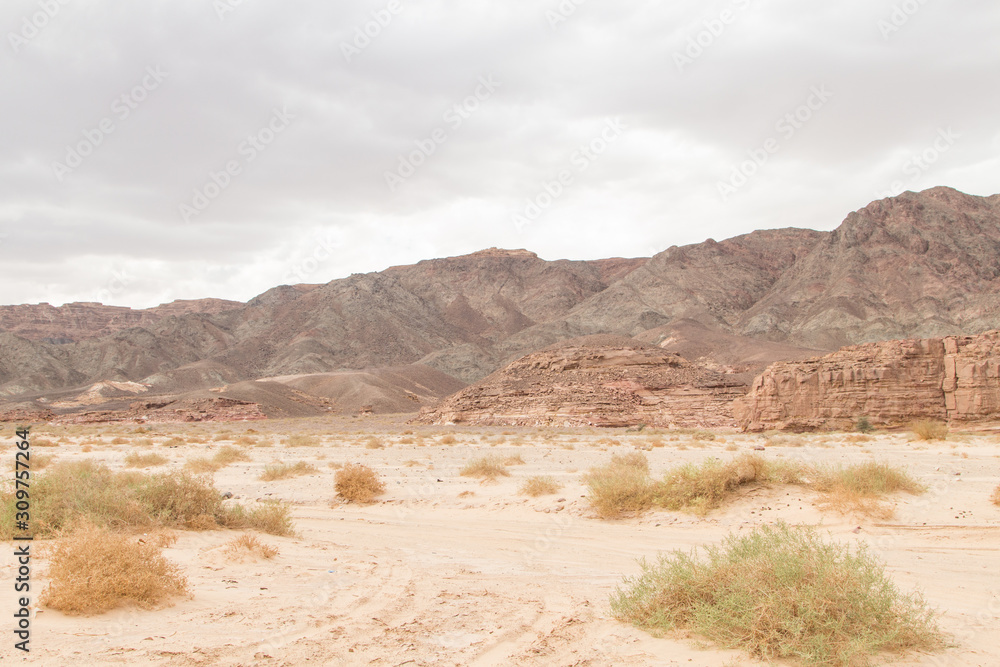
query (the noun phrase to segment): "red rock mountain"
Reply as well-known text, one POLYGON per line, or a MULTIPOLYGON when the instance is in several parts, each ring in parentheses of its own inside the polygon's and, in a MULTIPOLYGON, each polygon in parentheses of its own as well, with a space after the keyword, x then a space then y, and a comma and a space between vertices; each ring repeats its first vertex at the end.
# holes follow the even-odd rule
MULTIPOLYGON (((324 285, 278 286, 243 305, 209 300, 139 312, 87 304, 0 307, 0 396, 22 402, 106 380, 143 382, 150 392, 176 394, 274 377, 365 371, 367 378, 382 378, 373 370, 421 364, 464 383, 475 382, 520 357, 561 341, 594 333, 636 337, 722 372, 755 374, 771 361, 800 358, 847 344, 887 339, 972 334, 1000 327, 1000 196, 974 197, 943 187, 875 202, 852 214, 833 233, 799 229, 763 230, 729 239, 671 248, 651 258, 548 262, 525 250, 491 250, 351 276, 324 285)), ((421 402, 429 401, 449 383, 437 376, 421 402)), ((383 379, 365 380, 380 388, 383 379)), ((386 395, 386 404, 400 404, 386 395)))

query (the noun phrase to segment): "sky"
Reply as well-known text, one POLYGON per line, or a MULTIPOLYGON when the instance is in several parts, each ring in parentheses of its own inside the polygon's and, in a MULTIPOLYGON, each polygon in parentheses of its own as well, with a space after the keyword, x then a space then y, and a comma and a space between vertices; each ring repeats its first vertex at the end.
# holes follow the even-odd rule
POLYGON ((1000 193, 1000 5, 992 0, 845 0, 835 3, 782 0, 665 1, 651 0, 285 0, 142 0, 5 0, 0 9, 0 200, 1 304, 90 301, 140 308, 180 299, 212 297, 244 301, 278 284, 310 283, 493 247, 530 249, 545 259, 649 256, 669 247, 778 227, 836 228, 848 213, 886 196, 943 185, 981 196, 1000 193))

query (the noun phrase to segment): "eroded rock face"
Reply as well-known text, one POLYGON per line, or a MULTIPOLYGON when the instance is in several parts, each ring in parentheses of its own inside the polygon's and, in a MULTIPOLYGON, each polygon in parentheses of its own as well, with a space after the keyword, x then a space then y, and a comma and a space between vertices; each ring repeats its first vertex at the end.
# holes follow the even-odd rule
POLYGON ((642 424, 661 427, 735 427, 730 405, 733 399, 744 394, 748 388, 742 379, 704 368, 656 347, 636 343, 628 346, 614 345, 572 344, 527 355, 494 374, 448 398, 435 409, 423 412, 417 421, 424 423, 464 423, 482 425, 628 426, 642 424))
POLYGON ((1000 419, 1000 331, 991 331, 980 335, 878 342, 846 347, 829 355, 804 361, 775 363, 755 379, 749 393, 734 403, 733 412, 744 430, 785 429, 849 428, 859 416, 867 416, 873 424, 890 427, 904 425, 920 419, 972 422, 1000 419))

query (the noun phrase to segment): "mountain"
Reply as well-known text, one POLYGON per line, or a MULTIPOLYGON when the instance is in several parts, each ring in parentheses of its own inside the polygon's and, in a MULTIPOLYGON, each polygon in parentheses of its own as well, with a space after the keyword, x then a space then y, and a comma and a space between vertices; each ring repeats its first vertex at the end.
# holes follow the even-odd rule
POLYGON ((422 405, 484 377, 523 356, 568 339, 597 334, 614 334, 650 344, 721 373, 753 375, 772 361, 800 359, 850 344, 887 339, 973 334, 1000 327, 1000 195, 976 198, 945 187, 879 200, 848 216, 834 232, 793 229, 761 230, 728 239, 670 248, 651 258, 547 261, 528 251, 492 249, 347 277, 322 285, 281 285, 243 304, 214 300, 179 302, 141 311, 91 304, 0 307, 0 395, 21 403, 85 390, 99 381, 142 382, 150 395, 173 395, 277 377, 328 376, 306 386, 321 387, 342 410, 356 404, 355 383, 371 387, 386 410, 411 404, 412 374, 384 373, 381 369, 420 366, 452 378, 457 384, 436 375, 419 394, 422 405))

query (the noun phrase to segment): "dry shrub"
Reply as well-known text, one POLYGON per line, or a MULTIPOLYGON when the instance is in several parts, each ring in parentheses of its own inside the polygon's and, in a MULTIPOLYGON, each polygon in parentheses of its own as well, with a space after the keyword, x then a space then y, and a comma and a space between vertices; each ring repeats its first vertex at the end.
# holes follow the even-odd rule
POLYGON ((523 459, 520 455, 513 455, 506 457, 503 461, 503 465, 525 465, 525 461, 523 459))
POLYGON ((510 475, 505 466, 504 459, 494 456, 485 456, 468 462, 460 471, 460 475, 474 477, 478 477, 484 480, 492 481, 501 476, 508 476, 510 475))
POLYGON ((701 430, 695 431, 692 435, 693 439, 697 441, 712 441, 716 439, 715 434, 708 431, 701 430))
POLYGON ((399 440, 399 444, 410 445, 415 443, 415 442, 414 438, 410 437, 404 437, 399 440))
POLYGON ((254 436, 248 435, 238 436, 234 441, 235 444, 241 446, 253 446, 257 445, 257 438, 254 436))
POLYGON ((887 463, 871 461, 846 467, 820 469, 816 474, 816 479, 811 486, 825 495, 824 506, 843 513, 854 512, 887 519, 893 515, 892 508, 882 503, 881 498, 892 493, 905 492, 914 495, 922 494, 927 488, 912 478, 905 471, 894 468, 887 463))
POLYGON ((458 493, 458 498, 463 498, 475 496, 475 492, 467 490, 462 492, 458 493))
POLYGON ((911 430, 918 439, 927 441, 934 440, 943 440, 948 436, 949 430, 947 425, 942 422, 930 420, 925 420, 916 422, 911 425, 911 430))
POLYGON ((662 482, 657 485, 655 503, 671 510, 686 510, 702 515, 719 506, 742 486, 771 482, 788 484, 803 483, 804 468, 792 465, 768 461, 756 454, 745 454, 725 463, 711 457, 699 465, 689 464, 675 468, 667 472, 662 482))
POLYGON ((271 559, 278 555, 279 551, 276 547, 263 543, 256 536, 245 533, 227 542, 225 551, 228 555, 237 557, 248 554, 266 559, 271 559))
POLYGON ((738 447, 735 443, 730 443, 725 446, 724 450, 730 452, 734 451, 738 451, 738 447))
POLYGON ((167 446, 172 447, 182 446, 187 444, 186 440, 182 437, 178 436, 173 436, 162 443, 163 446, 167 446))
POLYGON ((214 473, 224 466, 211 459, 204 457, 196 457, 187 460, 185 464, 184 468, 189 471, 196 474, 214 473))
POLYGON ((283 442, 286 446, 293 447, 313 447, 321 445, 320 439, 317 436, 301 434, 294 434, 286 437, 283 442))
POLYGON ((154 445, 153 441, 148 438, 139 438, 134 441, 133 446, 147 448, 145 447, 153 447, 154 445))
POLYGON ((335 479, 335 488, 337 496, 349 502, 364 503, 371 503, 378 496, 385 492, 385 486, 375 471, 363 464, 348 464, 336 472, 335 479))
POLYGON ((534 476, 524 480, 518 492, 524 495, 535 497, 557 493, 561 487, 551 476, 534 476))
POLYGON ((992 495, 991 500, 994 505, 1000 506, 1000 486, 997 486, 994 490, 992 495))
POLYGON ((124 460, 125 466, 129 468, 145 468, 163 465, 169 462, 169 459, 157 453, 141 454, 133 451, 128 453, 124 460))
POLYGON ((386 446, 377 438, 373 436, 367 438, 365 444, 365 449, 382 449, 386 446))
POLYGON ((631 452, 624 455, 614 455, 610 463, 590 471, 584 478, 589 490, 588 500, 601 518, 616 518, 645 511, 652 506, 654 495, 654 486, 648 472, 648 462, 642 452, 631 452))
POLYGON ((110 444, 115 445, 119 445, 128 444, 129 440, 125 438, 121 437, 114 437, 110 442, 110 444))
POLYGON ((88 453, 92 451, 93 451, 93 447, 89 444, 86 444, 81 447, 81 452, 88 453))
POLYGON ((452 435, 448 434, 443 436, 440 440, 440 444, 449 445, 453 445, 457 443, 457 439, 452 435))
POLYGON ((179 568, 165 559, 159 547, 154 544, 137 542, 134 538, 111 532, 106 529, 86 524, 58 540, 51 555, 49 573, 50 583, 40 596, 40 602, 47 607, 73 615, 99 614, 123 605, 136 605, 145 609, 156 608, 172 597, 189 593, 188 585, 179 568))
POLYGON ((691 630, 727 648, 739 648, 762 660, 791 659, 814 665, 840 665, 845 667, 870 664, 869 657, 882 652, 940 649, 946 644, 933 612, 918 594, 901 594, 884 572, 884 567, 861 543, 853 553, 846 545, 824 543, 811 527, 792 527, 780 522, 773 526, 763 525, 746 535, 730 535, 722 544, 704 547, 704 556, 678 551, 661 555, 655 565, 641 560, 642 574, 624 581, 611 597, 612 614, 618 619, 657 633, 679 630, 691 630))
MULTIPOLYGON (((265 532, 291 530, 290 509, 285 505, 269 505, 248 510, 235 503, 225 504, 210 480, 183 472, 145 474, 135 471, 112 471, 106 466, 89 461, 59 462, 35 478, 32 487, 32 519, 36 536, 46 537, 57 533, 81 520, 113 530, 149 530, 163 528, 211 529, 220 526, 235 528, 251 528, 265 532)), ((0 539, 10 539, 16 503, 13 491, 0 492, 0 539)))
POLYGON ((221 466, 225 466, 235 462, 247 462, 253 459, 245 452, 233 446, 227 445, 221 448, 213 457, 213 461, 221 466))
POLYGON ((59 443, 43 438, 33 438, 31 441, 31 445, 34 447, 57 447, 59 443))
POLYGON ((269 464, 265 466, 264 470, 258 478, 261 481, 274 481, 318 472, 318 469, 310 463, 303 461, 299 461, 293 464, 281 463, 269 464))

